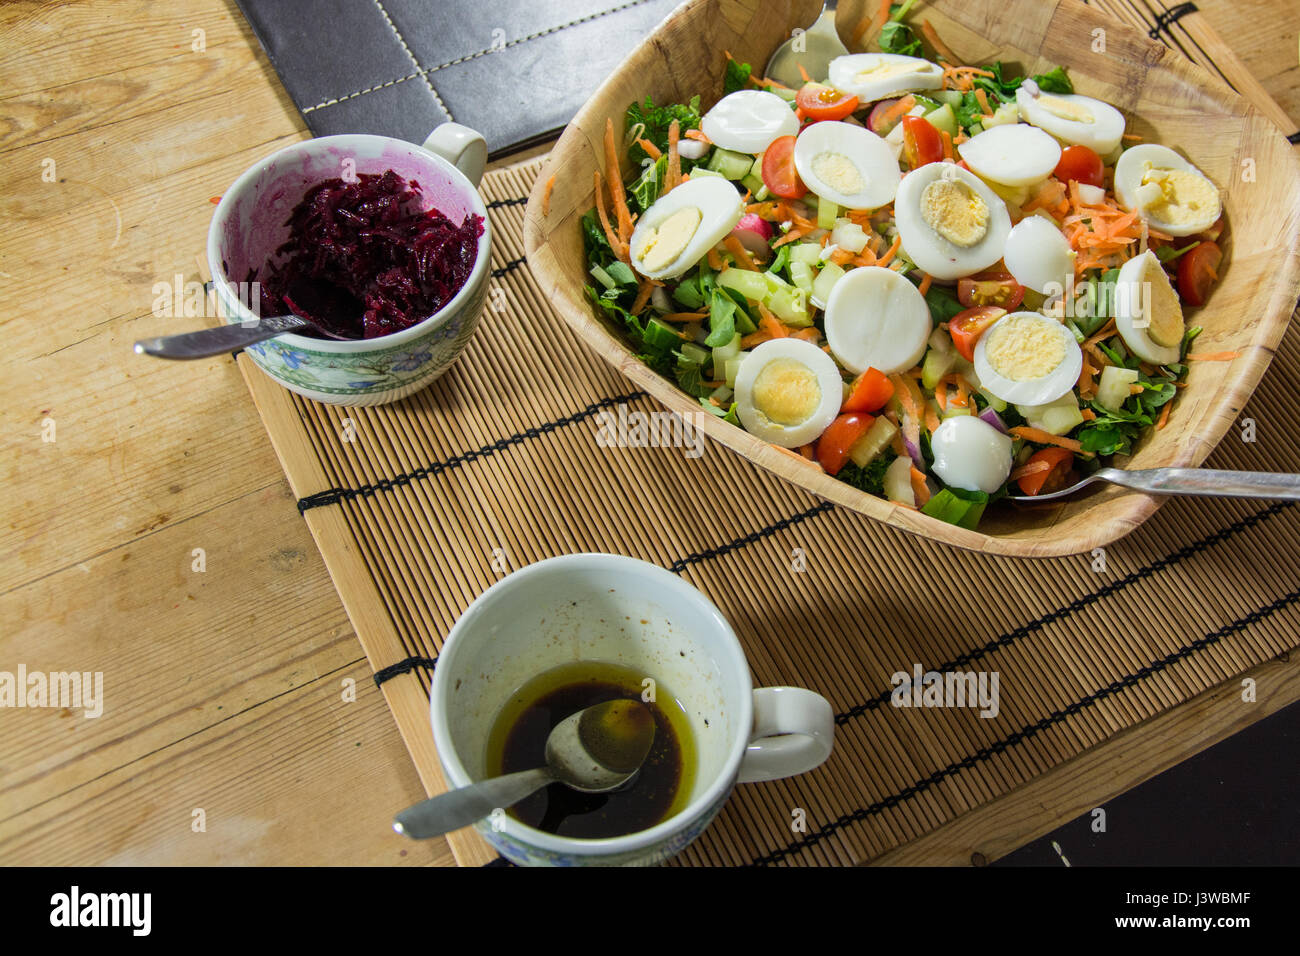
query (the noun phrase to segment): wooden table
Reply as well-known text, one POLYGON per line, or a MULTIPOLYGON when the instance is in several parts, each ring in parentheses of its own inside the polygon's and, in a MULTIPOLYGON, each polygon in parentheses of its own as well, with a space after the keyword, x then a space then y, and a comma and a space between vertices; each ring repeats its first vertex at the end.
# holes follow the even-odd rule
MULTIPOLYGON (((0 547, 0 669, 103 672, 105 710, 98 719, 59 709, 0 709, 0 862, 35 864, 451 864, 444 840, 413 844, 390 832, 391 813, 425 795, 236 368, 229 358, 174 365, 132 355, 131 341, 204 322, 154 316, 155 284, 194 281, 214 198, 255 159, 309 134, 233 1, 140 2, 0 6, 0 286, 7 346, 0 358, 5 386, 0 547)), ((1300 126, 1300 76, 1292 4, 1286 0, 1200 0, 1199 5, 1266 89, 1300 126)), ((1027 789, 1018 811, 955 822, 988 829, 1006 852, 1072 816, 1068 808, 1127 789, 1148 774, 1105 759, 1074 769, 1095 793, 1062 792, 1060 780, 1027 789)), ((1171 748, 1166 766, 1240 727, 1194 701, 1165 717, 1171 741, 1197 739, 1171 748)), ((891 856, 899 862, 943 859, 943 831, 891 856)))

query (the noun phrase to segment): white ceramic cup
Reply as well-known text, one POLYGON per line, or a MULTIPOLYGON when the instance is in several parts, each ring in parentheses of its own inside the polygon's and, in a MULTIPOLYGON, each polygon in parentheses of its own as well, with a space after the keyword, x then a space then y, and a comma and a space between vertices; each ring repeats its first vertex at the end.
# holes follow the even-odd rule
POLYGON ((477 190, 488 155, 482 135, 457 123, 446 123, 436 128, 422 145, 382 136, 355 134, 322 137, 291 144, 251 166, 225 191, 211 221, 207 245, 208 265, 227 324, 257 321, 247 302, 256 298, 243 283, 253 268, 262 276, 275 251, 288 237, 287 218, 309 188, 321 181, 358 174, 381 174, 389 169, 420 184, 424 208, 436 208, 457 224, 470 214, 481 216, 484 225, 471 275, 455 296, 436 313, 404 330, 375 338, 339 341, 286 333, 244 349, 267 374, 289 389, 317 401, 345 405, 375 405, 394 401, 425 387, 448 369, 470 341, 484 307, 490 273, 491 229, 485 206, 477 190))
POLYGON ((542 832, 501 813, 475 824, 485 839, 512 862, 527 865, 645 865, 666 860, 700 834, 717 813, 737 782, 774 780, 812 770, 830 756, 835 724, 830 704, 817 693, 794 687, 753 688, 744 651, 727 621, 704 595, 665 569, 623 555, 579 554, 545 560, 512 573, 478 597, 453 627, 437 660, 431 691, 431 717, 434 740, 448 788, 459 788, 484 778, 488 737, 498 714, 510 695, 530 678, 562 663, 590 659, 624 664, 656 680, 660 701, 670 694, 684 705, 699 759, 687 807, 650 829, 612 839, 573 839, 542 832))

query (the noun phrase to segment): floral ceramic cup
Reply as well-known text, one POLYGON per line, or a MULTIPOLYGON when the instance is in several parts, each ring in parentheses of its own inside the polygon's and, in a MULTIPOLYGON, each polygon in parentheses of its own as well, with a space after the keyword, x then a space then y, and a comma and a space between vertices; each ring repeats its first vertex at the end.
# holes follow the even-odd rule
POLYGON ((434 741, 448 788, 464 787, 486 776, 487 742, 497 715, 515 690, 531 678, 559 664, 585 659, 624 664, 651 678, 681 704, 691 730, 697 762, 686 807, 652 827, 623 836, 600 839, 567 838, 532 828, 501 812, 475 825, 481 834, 499 852, 519 865, 649 865, 668 859, 696 838, 716 816, 737 783, 775 780, 812 770, 831 755, 835 723, 830 703, 812 691, 791 687, 753 688, 742 647, 725 618, 703 594, 663 568, 628 557, 605 554, 578 554, 547 559, 519 570, 493 585, 470 605, 447 636, 438 659, 431 688, 431 717, 434 741))
POLYGON ((355 340, 322 339, 288 333, 245 348, 265 373, 292 391, 317 401, 348 406, 376 405, 394 401, 425 387, 450 367, 471 338, 483 309, 490 269, 491 231, 486 209, 477 189, 487 159, 483 136, 460 124, 446 123, 436 128, 422 146, 391 138, 369 135, 336 135, 307 140, 278 151, 245 171, 223 195, 210 226, 207 248, 208 264, 227 324, 254 321, 247 284, 240 288, 254 268, 260 275, 276 249, 288 238, 287 218, 309 188, 322 180, 393 170, 404 179, 414 179, 421 187, 423 208, 436 208, 457 224, 469 213, 484 220, 474 267, 468 281, 440 311, 411 327, 386 336, 355 340))

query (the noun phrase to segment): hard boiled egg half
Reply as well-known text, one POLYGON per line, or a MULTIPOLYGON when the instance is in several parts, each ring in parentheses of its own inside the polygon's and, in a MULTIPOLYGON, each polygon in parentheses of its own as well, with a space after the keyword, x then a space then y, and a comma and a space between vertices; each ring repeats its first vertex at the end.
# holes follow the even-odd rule
POLYGON ((1026 79, 1017 91, 1017 103, 1021 119, 1044 130, 1065 143, 1087 146, 1103 156, 1109 155, 1120 145, 1125 127, 1124 115, 1110 105, 1090 97, 1074 94, 1054 94, 1042 92, 1032 79, 1026 79))
POLYGON ((774 93, 757 90, 739 90, 724 97, 701 119, 701 129, 711 142, 722 148, 752 154, 762 153, 778 137, 798 134, 800 124, 789 104, 774 93))
POLYGON ((1156 229, 1176 237, 1191 235, 1208 229, 1221 216, 1220 192, 1207 177, 1173 150, 1157 144, 1141 144, 1124 151, 1116 163, 1114 179, 1115 192, 1120 203, 1127 210, 1136 211, 1156 229))
POLYGON ((825 121, 811 124, 799 134, 794 147, 793 158, 800 179, 816 196, 853 210, 877 209, 895 199, 901 174, 894 150, 880 137, 861 126, 839 121, 825 121))
POLYGON ((931 449, 934 457, 933 471, 946 485, 967 490, 995 493, 1006 481, 1010 473, 1013 459, 1013 444, 1012 439, 978 417, 967 415, 957 415, 945 419, 931 435, 931 449))
POLYGON ((1129 350, 1141 359, 1155 365, 1165 365, 1179 361, 1185 324, 1180 302, 1157 256, 1149 250, 1142 255, 1133 257, 1121 267, 1114 292, 1116 326, 1129 350))
POLYGON ((1021 405, 1041 405, 1050 403, 1074 389, 1082 370, 1082 352, 1072 333, 1061 323, 1035 312, 1015 312, 1002 317, 980 337, 974 349, 974 367, 981 387, 1003 401, 1021 405))
POLYGON ((747 431, 759 438, 782 447, 795 448, 815 441, 837 416, 843 397, 842 379, 833 359, 812 343, 795 338, 779 338, 758 345, 742 362, 736 374, 735 395, 738 417, 747 431))
POLYGON ((824 325, 829 347, 840 363, 857 375, 873 367, 887 374, 903 371, 916 365, 923 356, 932 328, 931 314, 924 298, 913 284, 898 272, 885 268, 873 266, 850 269, 832 288, 825 310, 824 325))
POLYGON ((1058 227, 1052 222, 1041 216, 1032 215, 1023 219, 1011 229, 1006 242, 1004 259, 1007 269, 1019 284, 1045 295, 1060 295, 1065 291, 1068 280, 1073 276, 1076 254, 1058 227))
POLYGON ((982 132, 957 147, 959 154, 973 172, 985 180, 1011 187, 1029 186, 1043 181, 1053 172, 1061 158, 1061 148, 1057 140, 1043 130, 1031 125, 1017 123, 996 126, 982 132))
POLYGON ((1002 258, 1011 223, 1005 203, 974 174, 949 162, 928 163, 908 173, 899 184, 894 210, 903 250, 907 257, 936 279, 956 279, 986 269, 1002 258))
POLYGON ((631 265, 642 275, 652 279, 676 278, 697 264, 713 246, 724 239, 738 223, 743 213, 742 199, 730 181, 714 176, 701 176, 680 184, 650 206, 637 222, 630 240, 631 265))
POLYGON ((940 89, 943 79, 943 69, 935 63, 919 58, 887 53, 866 53, 841 56, 831 60, 828 69, 828 85, 857 96, 864 104, 906 92, 940 89))

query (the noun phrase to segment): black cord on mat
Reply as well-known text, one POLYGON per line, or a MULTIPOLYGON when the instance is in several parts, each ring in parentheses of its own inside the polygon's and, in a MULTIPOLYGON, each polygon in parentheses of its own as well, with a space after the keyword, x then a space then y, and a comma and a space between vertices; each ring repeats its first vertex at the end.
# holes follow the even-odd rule
POLYGON ((382 668, 374 673, 373 677, 377 688, 381 687, 383 683, 396 676, 410 672, 417 667, 422 667, 432 671, 436 665, 437 657, 412 656, 396 663, 382 668))
POLYGON ((1159 35, 1162 30, 1166 30, 1185 15, 1198 11, 1197 5, 1190 2, 1184 2, 1157 15, 1155 23, 1149 32, 1149 36, 1153 39, 1159 39, 1159 35))

